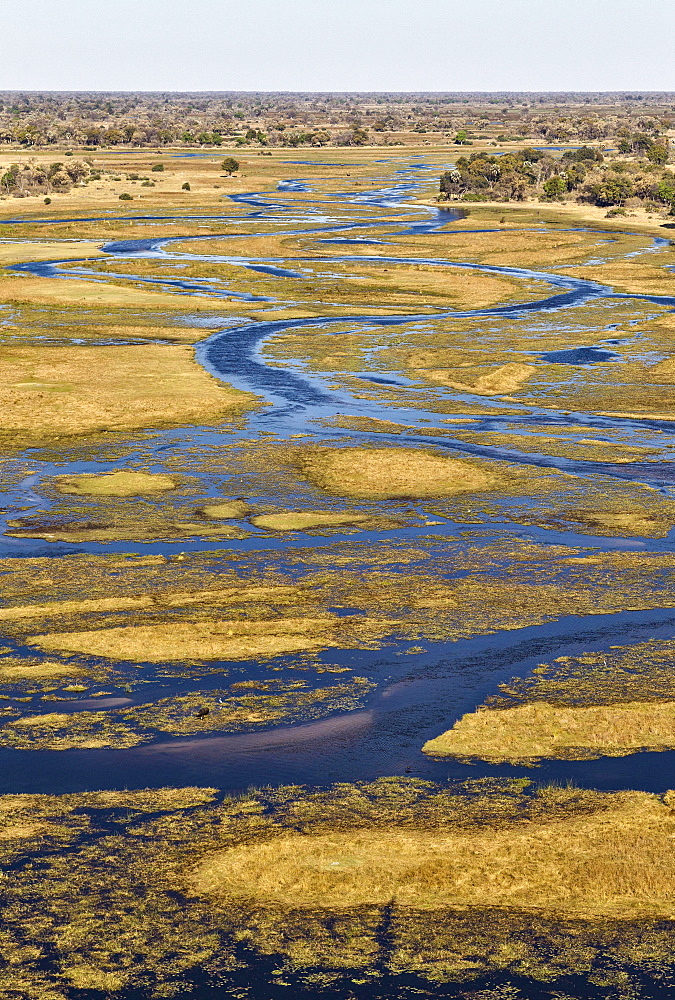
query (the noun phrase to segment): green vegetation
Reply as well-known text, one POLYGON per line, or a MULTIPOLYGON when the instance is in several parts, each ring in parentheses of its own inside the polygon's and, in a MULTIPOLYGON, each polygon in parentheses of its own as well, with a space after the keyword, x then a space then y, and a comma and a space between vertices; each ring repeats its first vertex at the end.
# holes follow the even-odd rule
POLYGON ((652 146, 647 154, 648 163, 617 158, 608 161, 596 148, 585 146, 579 149, 566 151, 557 159, 531 147, 497 157, 484 153, 476 153, 467 158, 460 157, 453 168, 442 175, 440 185, 441 195, 448 199, 466 201, 519 201, 535 198, 546 201, 564 200, 569 197, 603 207, 622 206, 631 201, 671 209, 675 204, 675 173, 662 169, 668 158, 668 146, 652 146))
POLYGON ((224 159, 221 165, 222 170, 226 172, 229 176, 239 170, 240 165, 239 161, 232 157, 228 157, 224 159))

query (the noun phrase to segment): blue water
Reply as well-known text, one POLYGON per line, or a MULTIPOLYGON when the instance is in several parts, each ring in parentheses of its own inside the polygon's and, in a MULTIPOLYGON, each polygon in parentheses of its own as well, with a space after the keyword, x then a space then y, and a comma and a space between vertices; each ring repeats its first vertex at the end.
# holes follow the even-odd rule
MULTIPOLYGON (((434 435, 424 424, 439 420, 437 412, 425 410, 425 394, 396 372, 363 372, 361 376, 380 387, 402 387, 419 396, 413 403, 387 403, 355 397, 345 388, 331 388, 332 377, 314 374, 298 362, 281 367, 266 360, 265 343, 283 332, 315 328, 337 337, 345 328, 383 330, 404 338, 410 326, 460 319, 482 325, 507 319, 526 326, 557 317, 573 318, 576 307, 591 304, 648 303, 673 310, 675 297, 621 294, 606 285, 542 270, 454 261, 417 253, 409 238, 451 231, 462 212, 412 204, 409 199, 430 182, 417 180, 321 195, 301 203, 286 196, 300 190, 293 181, 273 193, 252 192, 230 196, 244 214, 158 216, 155 221, 209 221, 215 230, 195 237, 163 236, 111 241, 104 248, 108 260, 123 262, 128 271, 97 271, 92 262, 52 261, 18 265, 14 269, 40 277, 100 281, 123 277, 183 296, 199 295, 250 302, 275 302, 275 296, 233 290, 227 280, 134 275, 133 260, 225 262, 275 279, 307 279, 307 268, 324 270, 334 264, 375 267, 429 265, 503 276, 549 289, 545 295, 477 310, 440 310, 373 316, 359 314, 252 322, 236 317, 208 335, 197 347, 197 358, 213 376, 258 395, 267 405, 246 418, 246 428, 227 440, 273 432, 279 439, 306 432, 314 442, 343 440, 346 433, 325 423, 341 413, 398 421, 411 427, 404 441, 539 468, 554 468, 581 476, 627 479, 667 490, 675 484, 675 462, 616 463, 575 460, 434 435), (235 222, 240 232, 249 220, 252 235, 300 236, 315 243, 316 251, 276 258, 232 256, 227 249, 238 235, 220 230, 235 222), (197 239, 222 240, 223 256, 182 251, 179 244, 197 239), (326 246, 370 245, 368 254, 323 254, 326 246)), ((305 782, 315 784, 406 772, 437 779, 484 775, 530 775, 528 769, 432 761, 419 751, 424 741, 444 730, 514 674, 525 674, 542 659, 658 636, 675 637, 675 614, 657 610, 575 618, 562 616, 554 623, 465 640, 428 645, 425 654, 401 655, 406 644, 392 640, 378 651, 328 651, 322 658, 354 667, 376 680, 378 687, 363 709, 314 723, 245 734, 226 734, 187 739, 167 739, 130 750, 27 752, 0 750, 0 787, 6 791, 64 791, 101 787, 141 787, 179 782, 209 784, 236 792, 251 783, 305 782)), ((2 555, 61 555, 75 551, 161 553, 216 550, 225 545, 234 553, 267 551, 278 560, 293 549, 333 544, 338 536, 325 539, 299 532, 285 539, 254 531, 249 539, 229 541, 193 538, 164 541, 71 544, 5 536, 0 543, 2 555)), ((538 779, 572 780, 591 787, 661 790, 675 785, 675 754, 662 753, 580 762, 546 762, 537 769, 538 779)), ((545 407, 501 403, 507 414, 474 419, 471 430, 504 430, 515 422, 526 432, 529 423, 576 424, 581 436, 591 430, 675 434, 675 424, 577 413, 555 416, 545 407)), ((36 453, 27 455, 36 471, 32 481, 2 495, 4 505, 48 511, 50 504, 36 487, 42 478, 58 473, 123 468, 135 455, 132 442, 126 454, 113 460, 49 462, 36 453)), ((490 525, 493 538, 503 531, 543 543, 618 549, 637 544, 650 551, 672 551, 673 539, 617 539, 504 523, 490 525)), ((223 432, 205 427, 156 431, 153 450, 160 472, 164 455, 219 443, 223 432)), ((585 366, 614 359, 618 355, 600 346, 541 352, 547 363, 585 366)), ((353 542, 423 538, 430 531, 422 524, 386 532, 363 531, 348 535, 353 542)), ((401 444, 401 436, 349 431, 350 441, 401 444)), ((438 538, 458 539, 466 526, 445 520, 433 529, 438 538)), ((259 664, 222 665, 255 676, 259 664)), ((472 402, 473 397, 448 390, 447 396, 472 402)), ((153 216, 123 217, 153 222, 153 216)), ((205 491, 218 491, 204 479, 205 491)))

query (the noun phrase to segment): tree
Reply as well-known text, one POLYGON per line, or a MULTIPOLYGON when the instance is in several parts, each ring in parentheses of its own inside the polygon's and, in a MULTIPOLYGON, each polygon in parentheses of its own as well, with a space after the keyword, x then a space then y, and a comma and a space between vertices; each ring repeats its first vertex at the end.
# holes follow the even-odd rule
POLYGON ((671 179, 664 179, 658 183, 656 195, 659 200, 668 204, 675 205, 675 178, 671 179))
POLYGON ((616 205, 623 205, 626 199, 634 195, 635 189, 632 178, 618 175, 610 175, 605 178, 604 182, 592 185, 590 189, 591 200, 597 205, 605 207, 616 205))
POLYGON ((652 163, 658 165, 664 165, 668 159, 668 148, 664 145, 654 143, 646 152, 647 158, 652 163))
POLYGON ((554 175, 544 182, 543 187, 546 197, 551 199, 560 198, 567 190, 567 184, 566 179, 558 175, 554 175))
POLYGON ((228 176, 238 171, 240 165, 239 161, 232 157, 228 157, 221 163, 222 170, 228 174, 228 176))

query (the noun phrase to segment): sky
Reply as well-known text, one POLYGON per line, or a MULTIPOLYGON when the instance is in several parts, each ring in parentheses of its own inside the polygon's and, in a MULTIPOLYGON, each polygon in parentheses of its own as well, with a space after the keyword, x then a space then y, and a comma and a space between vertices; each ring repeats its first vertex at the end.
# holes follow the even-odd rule
POLYGON ((249 91, 522 91, 675 90, 675 0, 28 0, 0 0, 1 49, 0 89, 4 90, 249 91))

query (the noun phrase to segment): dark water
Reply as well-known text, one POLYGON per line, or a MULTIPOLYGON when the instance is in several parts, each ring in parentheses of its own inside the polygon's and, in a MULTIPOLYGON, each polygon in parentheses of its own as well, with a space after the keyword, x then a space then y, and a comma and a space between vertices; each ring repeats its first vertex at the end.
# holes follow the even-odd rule
MULTIPOLYGON (((420 753, 422 742, 448 728, 457 717, 473 708, 502 681, 527 672, 540 660, 653 636, 674 637, 675 622, 669 612, 653 611, 577 619, 562 617, 554 624, 432 646, 426 654, 401 658, 396 642, 377 652, 340 652, 340 659, 378 679, 378 688, 363 710, 310 724, 253 733, 177 739, 124 751, 0 752, 0 786, 6 791, 59 791, 188 783, 214 783, 233 792, 260 783, 351 781, 407 772, 435 779, 493 774, 534 776, 530 769, 433 761, 420 753)), ((232 257, 226 247, 236 236, 220 230, 189 239, 223 240, 224 257, 204 256, 276 278, 304 278, 302 267, 357 263, 380 266, 424 263, 544 283, 551 291, 540 298, 471 311, 323 318, 236 323, 213 333, 198 346, 198 359, 216 377, 261 396, 270 406, 248 418, 247 435, 271 431, 283 437, 300 432, 310 433, 315 441, 336 436, 318 422, 343 412, 416 424, 405 440, 528 465, 631 480, 666 488, 675 483, 675 463, 601 463, 528 453, 431 435, 421 424, 438 416, 424 410, 423 396, 414 409, 357 399, 298 366, 275 367, 265 361, 264 342, 283 331, 318 327, 330 334, 333 329, 398 328, 455 317, 479 323, 508 317, 525 326, 561 315, 573 317, 576 306, 633 300, 675 307, 675 297, 619 295, 597 282, 522 268, 450 262, 441 257, 385 255, 292 256, 281 259, 232 257)), ((124 216, 128 219, 208 221, 219 227, 248 218, 258 236, 271 232, 315 238, 328 232, 371 229, 366 235, 315 239, 318 244, 395 243, 411 235, 449 231, 461 212, 407 204, 421 182, 412 180, 302 201, 285 199, 285 194, 305 191, 304 182, 282 182, 276 195, 252 193, 232 196, 232 200, 249 207, 248 217, 226 215, 124 216)), ((664 753, 580 762, 546 762, 536 770, 536 779, 572 780, 588 787, 662 790, 675 784, 675 754, 664 753)), ((223 546, 223 540, 71 545, 24 539, 4 539, 4 554, 19 556, 83 551, 176 552, 223 546)), ((200 262, 202 256, 172 247, 184 237, 151 237, 109 242, 104 249, 111 259, 200 262)), ((237 292, 209 278, 132 277, 176 294, 272 302, 273 297, 237 292)), ((15 269, 39 276, 104 280, 125 274, 103 273, 67 261, 16 265, 15 269)), ((595 346, 544 352, 541 357, 555 364, 587 365, 615 358, 612 351, 595 346)), ((208 439, 208 433, 188 428, 159 433, 155 453, 179 451, 208 439)), ((632 430, 631 420, 578 413, 560 419, 577 422, 580 430, 632 430)), ((292 542, 254 537, 230 546, 242 551, 322 544, 318 539, 298 533, 292 542)), ((476 429, 495 430, 517 417, 522 423, 552 418, 550 412, 528 406, 526 413, 476 420, 476 429)), ((549 530, 519 529, 521 536, 558 544, 589 544, 589 537, 549 530)), ((4 498, 46 504, 29 486, 4 498)), ((406 382, 394 373, 368 376, 377 384, 398 386, 406 382)), ((92 462, 59 464, 59 471, 97 471, 92 462)), ((632 540, 593 539, 604 548, 621 547, 632 540)), ((651 421, 654 431, 673 433, 675 428, 662 421, 651 421)), ((55 468, 36 460, 37 481, 55 468)), ((450 535, 462 528, 448 523, 434 530, 450 535)), ((660 551, 673 548, 668 539, 647 546, 660 551)), ((352 438, 368 441, 374 436, 350 431, 352 438)), ((353 536, 370 542, 378 535, 366 532, 353 536)))
MULTIPOLYGON (((409 644, 394 639, 377 650, 328 650, 318 662, 344 665, 376 681, 376 688, 361 709, 310 722, 244 732, 166 739, 126 750, 0 751, 0 792, 62 793, 102 788, 127 789, 176 785, 212 785, 234 794, 251 786, 293 784, 319 786, 405 774, 442 783, 476 777, 523 777, 539 783, 559 782, 600 789, 634 788, 658 793, 675 786, 675 751, 586 761, 545 761, 536 769, 434 760, 421 753, 421 744, 448 728, 514 675, 526 676, 539 662, 651 639, 675 637, 675 608, 573 617, 561 607, 558 619, 545 624, 449 642, 425 643, 424 651, 408 652, 409 644)), ((319 327, 328 335, 348 325, 352 330, 381 329, 404 337, 407 325, 461 318, 477 326, 508 318, 525 330, 550 321, 573 322, 576 308, 591 303, 612 310, 649 303, 673 310, 675 297, 619 295, 602 284, 542 271, 451 262, 442 258, 383 254, 320 256, 321 246, 394 245, 411 236, 450 232, 460 213, 406 204, 432 166, 417 161, 400 169, 405 181, 298 201, 292 194, 313 194, 305 181, 283 181, 276 193, 247 193, 231 197, 249 214, 123 216, 130 221, 195 221, 212 223, 215 231, 193 239, 222 240, 223 257, 180 252, 182 238, 156 237, 109 242, 104 250, 112 261, 223 262, 283 280, 307 279, 303 268, 358 263, 379 266, 427 263, 546 284, 545 296, 472 311, 305 319, 256 322, 228 318, 198 346, 198 359, 215 377, 257 394, 269 405, 248 417, 240 436, 310 434, 313 442, 336 440, 344 432, 332 430, 322 422, 342 413, 399 421, 411 427, 405 443, 427 444, 528 466, 634 481, 667 490, 675 483, 675 462, 616 463, 573 460, 436 436, 423 425, 439 417, 423 405, 387 404, 356 398, 296 363, 277 368, 265 359, 265 341, 285 331, 319 327), (254 235, 280 234, 313 240, 320 254, 279 258, 231 256, 238 235, 221 230, 248 221, 254 235)), ((296 996, 359 1000, 490 997, 496 1000, 613 1000, 670 996, 670 981, 663 969, 648 976, 628 963, 622 971, 630 982, 622 993, 608 975, 559 975, 551 982, 500 972, 453 984, 390 971, 391 932, 384 912, 373 963, 376 978, 364 981, 361 970, 347 970, 319 987, 289 974, 277 982, 277 958, 238 948, 242 965, 222 981, 199 972, 184 983, 180 994, 198 1000, 229 996, 275 1000, 296 996)), ((71 544, 2 537, 1 556, 60 556, 70 552, 173 553, 228 548, 234 553, 265 552, 278 561, 288 549, 315 548, 336 542, 298 532, 291 541, 253 534, 251 538, 229 542, 196 538, 167 541, 71 544)), ((492 431, 537 424, 576 425, 580 434, 646 431, 675 440, 675 425, 658 419, 640 422, 585 413, 555 414, 544 407, 513 407, 504 415, 476 418, 472 430, 492 431)), ((135 454, 132 441, 127 454, 114 460, 50 461, 31 451, 24 457, 35 471, 1 496, 4 505, 49 512, 50 504, 39 491, 40 479, 59 473, 100 471, 124 466, 135 454)), ((507 536, 578 549, 672 551, 675 539, 610 538, 506 523, 489 525, 490 537, 507 536)), ((214 299, 275 302, 273 296, 237 291, 211 278, 178 279, 132 275, 132 279, 182 296, 209 295, 214 299)), ((159 472, 165 455, 219 443, 223 435, 214 428, 181 428, 157 432, 152 444, 159 472)), ((117 276, 77 262, 49 261, 15 267, 39 277, 104 281, 117 276)), ((541 353, 548 363, 584 366, 619 358, 613 351, 591 345, 541 353)), ((142 693, 144 699, 199 689, 204 679, 165 680, 157 670, 142 693)), ((366 531, 348 536, 354 542, 424 537, 429 528, 411 525, 395 533, 366 531)), ((224 676, 265 677, 269 666, 253 663, 222 663, 224 676)), ((39 711, 87 711, 94 700, 83 697, 66 702, 42 702, 39 711)), ((141 695, 113 685, 102 708, 138 702, 141 695)), ((409 382, 400 372, 361 373, 376 385, 399 387, 409 382)), ((436 538, 456 541, 466 526, 446 520, 433 528, 436 538)), ((513 938, 533 949, 550 947, 533 932, 520 929, 513 938)), ((400 443, 401 437, 349 431, 352 440, 400 443)), ((147 985, 124 993, 124 1000, 147 1000, 152 990, 147 985)), ((276 661, 281 677, 290 675, 292 657, 276 661)), ((77 1000, 97 1000, 103 994, 77 990, 77 1000)), ((485 916, 486 927, 502 919, 496 911, 485 916)), ((50 218, 50 225, 72 220, 50 218)))

